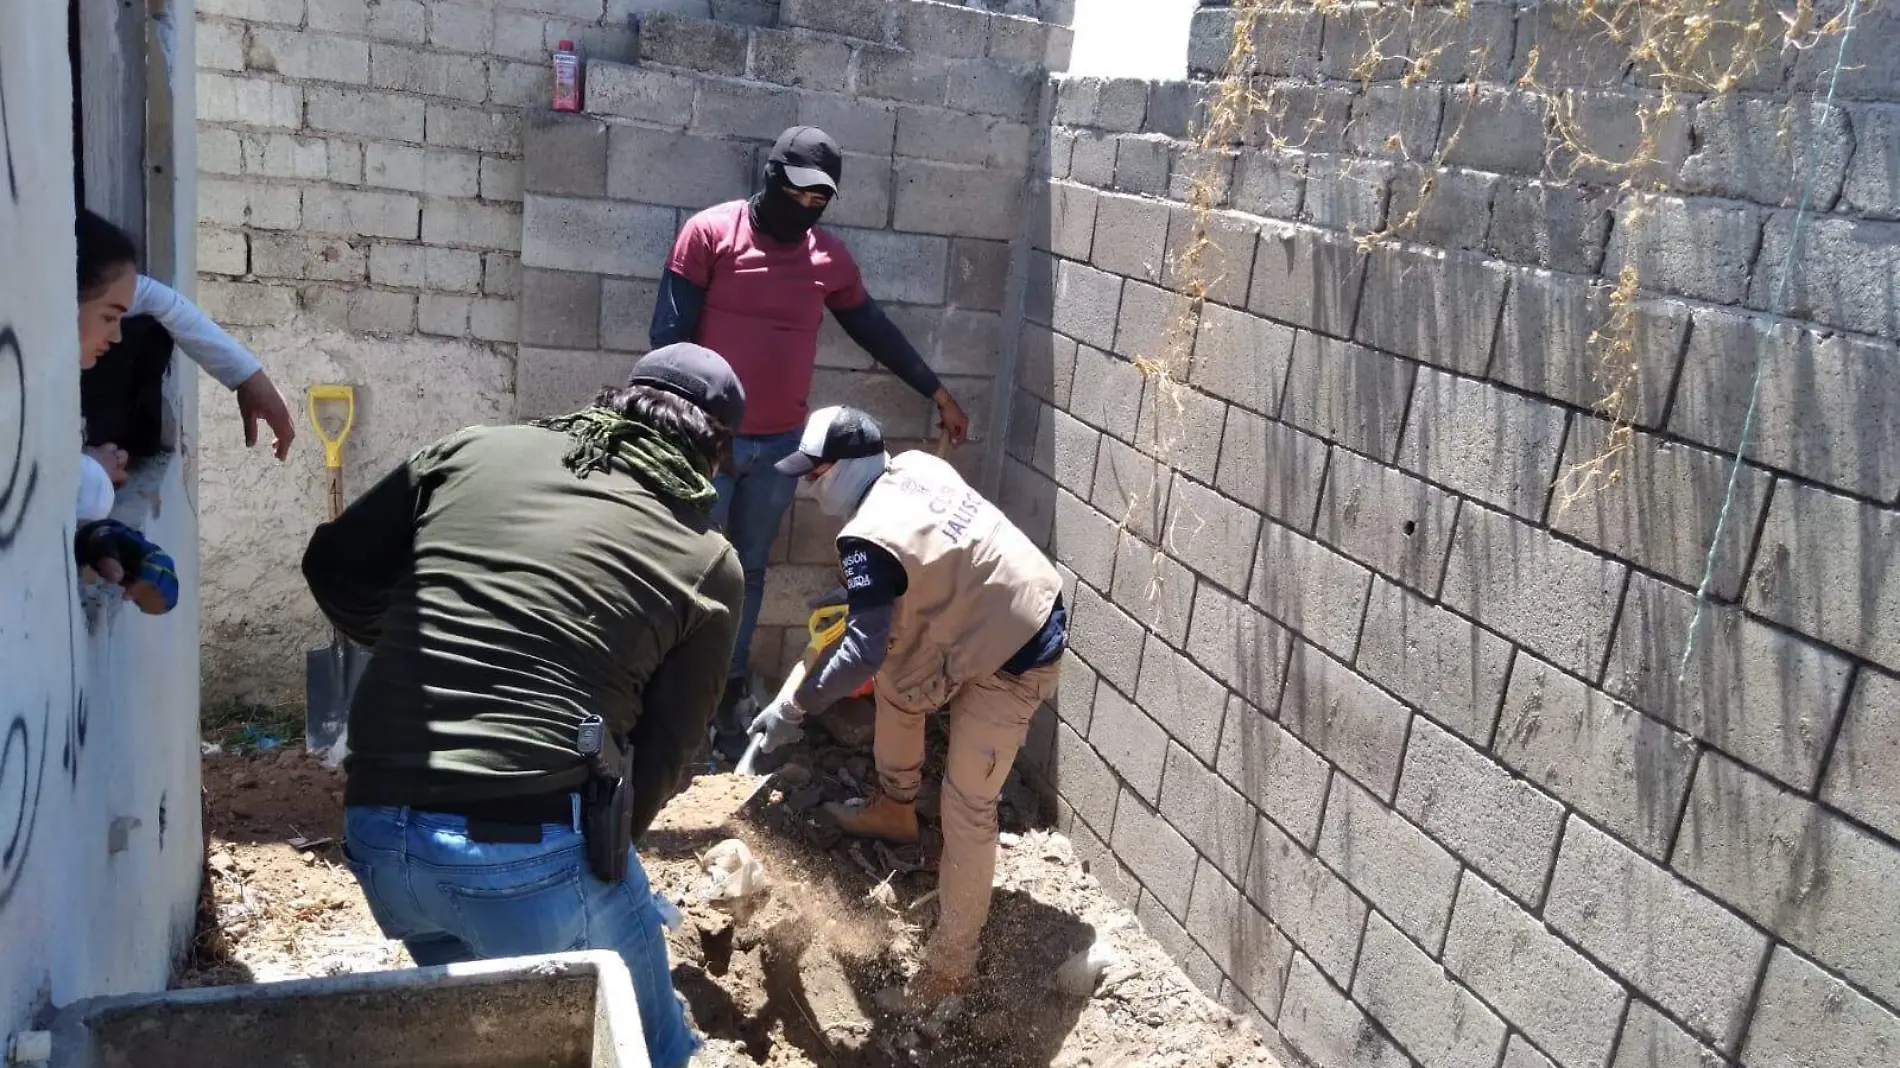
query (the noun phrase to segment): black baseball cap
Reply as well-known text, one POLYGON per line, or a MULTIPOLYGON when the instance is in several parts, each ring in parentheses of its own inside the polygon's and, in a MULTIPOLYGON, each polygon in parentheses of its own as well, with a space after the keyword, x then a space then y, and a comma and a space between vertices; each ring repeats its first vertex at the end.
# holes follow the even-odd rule
POLYGON ((869 414, 851 407, 833 406, 813 412, 805 425, 798 450, 776 463, 775 469, 783 475, 798 477, 808 473, 821 463, 878 455, 885 450, 880 427, 869 414))
POLYGON ((629 385, 642 385, 673 393, 690 401, 730 429, 737 429, 743 418, 746 405, 744 389, 727 361, 713 350, 691 343, 676 343, 652 351, 638 360, 631 371, 629 385))
POLYGON ((823 188, 837 194, 842 173, 842 153, 836 142, 820 128, 809 126, 797 126, 785 130, 775 143, 767 161, 780 165, 789 183, 798 188, 823 188))

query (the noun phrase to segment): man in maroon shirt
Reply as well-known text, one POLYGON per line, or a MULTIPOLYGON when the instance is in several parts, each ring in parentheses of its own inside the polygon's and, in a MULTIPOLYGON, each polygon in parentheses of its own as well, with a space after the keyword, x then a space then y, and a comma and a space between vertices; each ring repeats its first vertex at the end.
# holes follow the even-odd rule
POLYGON ((968 416, 866 289, 857 265, 840 238, 816 225, 840 185, 843 156, 833 139, 813 126, 787 129, 775 144, 765 167, 763 188, 751 198, 717 205, 695 215, 683 228, 668 259, 650 329, 652 347, 690 341, 719 352, 735 370, 748 396, 747 411, 733 443, 731 465, 714 481, 720 497, 713 518, 734 544, 745 574, 745 597, 726 693, 715 721, 717 747, 731 758, 744 749, 746 724, 735 719, 732 708, 745 691, 743 680, 762 599, 767 555, 796 490, 796 479, 778 473, 773 465, 796 450, 808 410, 820 328, 827 308, 856 344, 934 403, 953 446, 967 436, 968 416))

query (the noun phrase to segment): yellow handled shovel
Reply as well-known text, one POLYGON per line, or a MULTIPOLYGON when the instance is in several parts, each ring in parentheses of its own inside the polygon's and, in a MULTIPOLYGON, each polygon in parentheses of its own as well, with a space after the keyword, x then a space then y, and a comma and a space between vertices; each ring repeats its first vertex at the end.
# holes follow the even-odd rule
POLYGON ((313 428, 324 446, 325 464, 329 481, 330 507, 329 518, 334 519, 342 512, 342 465, 343 447, 353 428, 355 413, 355 394, 353 386, 341 384, 319 384, 309 387, 307 398, 308 410, 313 428), (326 404, 340 404, 344 410, 340 428, 333 436, 326 430, 321 409, 326 404))
MULTIPOLYGON (((815 607, 808 620, 808 644, 801 660, 792 666, 778 694, 788 700, 795 694, 826 649, 837 643, 844 635, 848 618, 848 607, 842 603, 815 607)), ((735 773, 742 776, 757 775, 756 765, 761 753, 763 736, 753 736, 735 768, 735 773)), ((772 777, 768 774, 756 784, 745 804, 749 804, 763 794, 772 777)), ((862 696, 868 692, 868 685, 852 696, 862 696)))
MULTIPOLYGON (((326 751, 339 740, 347 723, 350 697, 368 659, 367 652, 336 631, 328 647, 306 651, 306 744, 312 752, 326 751)), ((308 413, 315 432, 324 445, 324 460, 328 481, 328 518, 334 520, 343 512, 343 448, 355 424, 355 387, 342 384, 320 384, 311 386, 307 394, 308 413), (333 432, 326 426, 325 413, 327 408, 334 420, 340 407, 340 426, 333 432)))

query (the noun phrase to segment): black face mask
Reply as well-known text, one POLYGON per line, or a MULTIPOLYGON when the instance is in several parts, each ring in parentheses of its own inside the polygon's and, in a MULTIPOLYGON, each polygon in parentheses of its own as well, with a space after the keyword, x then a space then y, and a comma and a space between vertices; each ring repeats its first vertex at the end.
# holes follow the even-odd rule
POLYGON ((789 185, 774 166, 768 169, 765 188, 753 196, 750 201, 751 221, 757 229, 780 242, 793 243, 801 241, 809 230, 818 223, 827 206, 808 208, 792 199, 789 194, 789 185))

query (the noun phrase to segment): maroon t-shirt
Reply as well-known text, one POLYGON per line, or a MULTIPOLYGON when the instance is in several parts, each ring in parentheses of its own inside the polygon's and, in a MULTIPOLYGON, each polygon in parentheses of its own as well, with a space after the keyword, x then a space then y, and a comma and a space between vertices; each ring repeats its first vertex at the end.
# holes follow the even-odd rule
POLYGON ((855 261, 839 238, 814 226, 799 244, 786 244, 754 233, 745 200, 716 205, 693 216, 678 235, 667 268, 706 291, 706 299, 693 340, 725 357, 746 389, 747 407, 739 432, 750 435, 777 434, 802 428, 808 413, 808 398, 815 367, 817 340, 825 310, 851 311, 870 299, 855 261))

